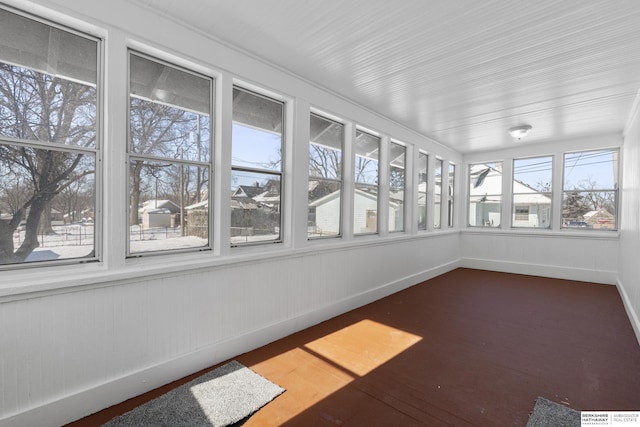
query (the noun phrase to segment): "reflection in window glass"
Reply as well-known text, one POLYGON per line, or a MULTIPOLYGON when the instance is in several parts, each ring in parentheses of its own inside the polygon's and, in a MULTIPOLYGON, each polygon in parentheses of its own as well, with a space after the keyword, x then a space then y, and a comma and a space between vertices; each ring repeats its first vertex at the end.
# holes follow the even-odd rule
POLYGON ((355 155, 355 163, 354 178, 355 182, 354 203, 354 234, 370 234, 378 232, 378 195, 379 189, 378 185, 380 138, 357 129, 354 147, 355 155))
POLYGON ((442 175, 443 161, 440 159, 435 159, 435 165, 434 200, 434 228, 437 229, 441 228, 441 220, 440 222, 441 214, 442 192, 442 175))
POLYGON ((232 160, 231 217, 231 244, 235 246, 242 244, 281 241, 281 195, 284 111, 284 103, 235 87, 233 95, 232 160))
POLYGON ((342 146, 344 139, 344 125, 319 116, 311 114, 310 121, 309 166, 308 203, 308 238, 329 237, 335 237, 340 236, 342 192, 342 146))
POLYGON ((43 261, 78 259, 96 259, 96 210, 96 167, 98 155, 98 102, 97 41, 5 10, 0 9, 0 124, 0 265, 13 265, 43 261))
POLYGON ((469 210, 468 225, 472 227, 500 227, 501 223, 502 195, 502 162, 486 162, 488 163, 474 164, 469 165, 469 210))
POLYGON ((406 147, 396 143, 390 143, 389 181, 389 232, 404 231, 404 209, 405 187, 405 181, 406 175, 405 171, 406 153, 406 147))
POLYGON ((427 230, 427 217, 426 212, 427 200, 428 170, 428 155, 419 151, 418 160, 418 230, 427 230))
POLYGON ((524 159, 515 159, 513 163, 513 194, 512 227, 551 228, 551 217, 552 189, 553 185, 552 178, 553 160, 551 156, 524 159))
POLYGON ((562 228, 613 230, 617 230, 617 211, 619 154, 617 150, 603 150, 586 152, 568 153, 564 154, 564 172, 562 218, 562 228))
POLYGON ((212 83, 211 79, 132 52, 130 56, 129 141, 129 255, 184 249, 201 249, 209 247, 209 212, 211 164, 211 99, 212 83))

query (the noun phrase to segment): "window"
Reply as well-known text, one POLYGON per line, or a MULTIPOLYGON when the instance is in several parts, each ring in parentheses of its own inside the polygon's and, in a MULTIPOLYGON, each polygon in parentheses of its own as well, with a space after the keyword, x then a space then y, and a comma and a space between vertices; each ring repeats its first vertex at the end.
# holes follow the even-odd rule
POLYGON ((584 152, 568 153, 564 154, 564 173, 562 219, 562 228, 617 230, 618 165, 618 150, 601 150, 584 152))
POLYGON ((418 190, 418 230, 427 230, 427 221, 426 208, 427 204, 428 164, 428 155, 419 151, 418 158, 418 178, 417 182, 418 190))
POLYGON ((233 92, 232 159, 231 192, 231 246, 263 242, 282 242, 281 227, 281 196, 283 164, 284 106, 282 102, 236 87, 233 92))
POLYGON ((342 176, 342 149, 344 138, 344 125, 311 113, 310 120, 309 168, 308 203, 308 238, 327 237, 336 237, 341 235, 342 176))
POLYGON ((434 175, 435 173, 434 192, 434 228, 437 229, 441 228, 441 214, 442 192, 442 180, 443 160, 439 159, 435 159, 435 168, 434 175))
POLYGON ((524 159, 514 159, 513 164, 513 208, 512 227, 547 228, 551 228, 552 183, 553 156, 547 156, 524 159))
POLYGON ((99 107, 100 85, 98 74, 99 40, 6 10, 0 9, 0 125, 0 265, 23 265, 27 263, 72 260, 98 260, 100 247, 96 243, 101 220, 96 196, 100 186, 98 166, 100 155, 99 107))
POLYGON ((488 163, 473 164, 469 165, 469 200, 468 223, 470 227, 500 227, 501 223, 502 195, 502 183, 503 173, 502 162, 486 162, 488 163))
POLYGON ((449 169, 448 192, 448 226, 453 228, 454 224, 454 208, 455 186, 455 165, 449 163, 449 169))
POLYGON ((129 170, 129 222, 128 255, 135 255, 165 251, 192 249, 204 249, 209 247, 209 230, 211 158, 211 120, 212 80, 172 65, 130 51, 129 58, 129 141, 128 148, 129 170))
POLYGON ((404 231, 404 209, 405 187, 405 181, 406 175, 405 171, 406 153, 406 146, 391 142, 390 144, 389 179, 389 232, 404 231))
POLYGON ((357 129, 354 147, 355 155, 354 182, 355 180, 354 205, 354 234, 370 234, 378 232, 378 218, 379 162, 380 138, 357 129))

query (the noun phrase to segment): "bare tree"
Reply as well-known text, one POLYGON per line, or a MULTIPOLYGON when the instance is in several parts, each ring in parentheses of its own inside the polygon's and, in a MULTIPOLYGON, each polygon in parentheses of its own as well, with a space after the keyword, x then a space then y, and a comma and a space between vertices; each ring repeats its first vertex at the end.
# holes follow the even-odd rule
MULTIPOLYGON (((131 137, 130 150, 131 154, 145 156, 151 156, 161 158, 179 158, 181 148, 189 141, 189 135, 196 131, 193 115, 184 110, 138 98, 132 97, 130 105, 130 133, 131 137)), ((141 193, 144 186, 142 179, 146 176, 158 179, 158 168, 164 167, 158 162, 151 163, 141 159, 133 159, 130 163, 130 224, 139 224, 138 209, 141 193)))
POLYGON ((35 141, 51 144, 51 149, 26 143, 5 143, 0 146, 0 162, 3 185, 17 186, 20 181, 28 193, 9 219, 0 220, 0 264, 23 262, 39 244, 37 237, 43 213, 50 209, 51 201, 61 192, 77 180, 94 173, 95 163, 83 152, 58 150, 67 146, 90 147, 95 146, 96 89, 92 86, 74 82, 21 67, 0 63, 0 135, 19 141, 35 141), (19 225, 26 218, 25 238, 19 248, 15 249, 12 235, 19 225))

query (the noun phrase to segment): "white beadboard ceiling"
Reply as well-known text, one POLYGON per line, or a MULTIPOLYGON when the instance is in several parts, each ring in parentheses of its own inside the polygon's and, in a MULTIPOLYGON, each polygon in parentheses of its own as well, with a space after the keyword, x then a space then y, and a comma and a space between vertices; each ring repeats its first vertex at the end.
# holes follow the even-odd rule
POLYGON ((640 87, 640 2, 633 0, 538 0, 534 1, 496 0, 329 0, 315 1, 293 0, 135 0, 139 5, 178 21, 337 93, 462 153, 498 149, 515 145, 505 129, 520 124, 533 125, 531 134, 517 144, 522 144, 623 131, 640 87))

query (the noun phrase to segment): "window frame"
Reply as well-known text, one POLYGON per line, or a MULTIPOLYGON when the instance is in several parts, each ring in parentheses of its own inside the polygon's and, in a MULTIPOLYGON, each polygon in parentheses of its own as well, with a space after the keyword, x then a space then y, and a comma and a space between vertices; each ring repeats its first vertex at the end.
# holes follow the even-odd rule
MULTIPOLYGON (((337 183, 339 186, 339 199, 340 199, 338 215, 338 230, 336 235, 321 235, 311 236, 307 226, 307 239, 312 240, 341 238, 343 235, 343 218, 344 196, 344 183, 345 149, 346 133, 345 124, 337 120, 332 119, 321 113, 310 111, 309 115, 310 121, 314 115, 318 119, 340 126, 342 130, 342 136, 339 150, 334 150, 340 152, 340 164, 338 165, 340 169, 340 176, 336 178, 323 177, 312 175, 309 167, 307 168, 308 176, 308 184, 313 180, 337 183)), ((310 209, 308 197, 309 193, 307 190, 307 205, 308 209, 307 216, 307 221, 309 221, 309 209, 310 209)), ((313 142, 309 137, 309 152, 312 145, 321 145, 313 142)), ((309 164, 312 161, 310 157, 309 164)))
MULTIPOLYGON (((284 100, 262 92, 256 88, 234 83, 232 89, 233 93, 237 90, 282 105, 282 113, 281 117, 282 129, 280 133, 280 166, 279 170, 257 168, 234 164, 233 159, 230 162, 230 175, 232 179, 235 172, 244 172, 252 174, 271 175, 279 177, 279 207, 278 238, 270 240, 258 240, 242 242, 235 242, 229 241, 229 247, 234 248, 266 245, 283 243, 285 238, 284 233, 284 226, 285 222, 284 213, 285 200, 286 196, 285 191, 286 164, 287 112, 287 108, 288 102, 284 100)), ((231 118, 232 126, 236 123, 233 119, 233 107, 231 111, 232 120, 231 118)), ((233 153, 233 135, 231 141, 231 153, 233 153)), ((226 203, 230 203, 231 199, 230 197, 226 203)), ((230 222, 229 227, 230 232, 232 226, 230 222)), ((232 210, 230 208, 229 216, 232 210)))
POLYGON ((455 198, 456 164, 449 162, 448 172, 447 179, 447 218, 447 224, 448 228, 455 228, 455 198))
MULTIPOLYGON (((380 197, 381 159, 381 153, 383 141, 381 136, 374 132, 358 127, 356 129, 356 141, 359 133, 364 134, 370 137, 377 139, 378 145, 376 151, 378 152, 376 168, 376 183, 372 184, 358 181, 356 176, 357 172, 355 166, 354 167, 352 178, 353 180, 353 202, 354 210, 352 214, 353 235, 357 237, 362 236, 379 235, 380 231, 380 197), (357 232, 355 227, 356 223, 356 214, 355 210, 356 198, 356 193, 359 187, 375 188, 376 194, 376 209, 375 213, 376 217, 376 230, 369 232, 357 232)), ((355 145, 353 148, 353 155, 354 165, 357 164, 357 157, 364 157, 357 154, 355 145)), ((365 225, 368 223, 367 218, 372 210, 367 208, 365 216, 365 225)))
POLYGON ((169 61, 159 57, 148 54, 138 49, 127 48, 127 119, 125 124, 127 136, 126 143, 126 180, 125 204, 127 208, 125 221, 126 225, 125 233, 127 233, 125 258, 136 258, 208 251, 214 250, 213 215, 215 199, 214 191, 215 119, 215 104, 216 78, 193 70, 178 63, 169 61), (209 106, 209 161, 198 161, 150 155, 144 155, 131 152, 131 98, 131 56, 147 60, 208 81, 209 85, 209 94, 208 98, 209 106), (131 206, 129 193, 131 189, 130 165, 132 160, 139 160, 145 162, 155 162, 169 164, 181 167, 198 167, 208 168, 208 185, 207 194, 208 206, 207 219, 208 223, 207 244, 203 246, 170 249, 152 250, 135 252, 131 252, 131 223, 130 216, 131 206))
MULTIPOLYGON (((389 230, 388 228, 389 233, 401 233, 406 231, 406 203, 407 181, 407 145, 398 141, 391 139, 389 142, 389 153, 393 152, 391 147, 396 146, 401 147, 403 152, 403 168, 402 166, 403 174, 402 185, 401 189, 402 193, 402 200, 400 204, 401 208, 402 227, 398 229, 391 229, 390 225, 392 218, 388 219, 389 230)), ((392 182, 391 178, 393 169, 399 167, 391 165, 393 160, 389 155, 387 176, 388 175, 389 190, 388 205, 387 210, 391 211, 391 192, 397 188, 392 187, 392 182)), ((395 224, 395 217, 394 222, 395 224)))
MULTIPOLYGON (((520 157, 512 159, 512 171, 511 206, 510 214, 511 222, 511 227, 515 229, 550 230, 553 228, 554 218, 554 187, 555 175, 554 170, 555 166, 556 156, 549 154, 547 155, 540 155, 524 157, 520 157), (516 202, 517 196, 525 195, 529 193, 516 192, 514 184, 516 181, 516 162, 522 160, 541 160, 545 159, 550 159, 551 176, 550 187, 549 191, 538 191, 538 193, 549 198, 550 202, 548 219, 549 218, 548 226, 542 227, 531 226, 516 224, 516 221, 529 221, 531 214, 531 210, 529 206, 528 211, 528 216, 526 220, 522 220, 516 219, 516 212, 517 206, 516 202)), ((529 186, 527 184, 521 183, 524 185, 529 186)))
POLYGON ((433 229, 442 229, 442 205, 444 197, 443 196, 443 182, 444 160, 436 156, 434 166, 434 175, 433 192, 434 196, 433 205, 434 209, 433 224, 433 229), (437 173, 438 169, 440 172, 440 179, 439 184, 437 173), (436 191, 439 186, 441 192, 436 191))
MULTIPOLYGON (((23 139, 0 135, 0 145, 12 146, 46 151, 76 153, 91 156, 94 163, 93 225, 93 248, 88 255, 55 259, 24 261, 18 263, 0 264, 0 271, 35 269, 46 267, 75 265, 102 262, 104 238, 103 234, 104 220, 103 198, 104 188, 104 174, 103 169, 105 116, 104 95, 105 88, 104 67, 104 38, 57 22, 51 19, 0 3, 0 10, 10 13, 46 26, 50 29, 58 30, 95 43, 96 62, 95 67, 95 83, 89 82, 85 85, 95 86, 95 144, 91 147, 85 147, 80 145, 60 144, 55 144, 49 141, 23 139)), ((0 57, 0 62, 26 69, 48 76, 58 77, 58 75, 50 73, 44 70, 32 68, 27 64, 23 65, 13 62, 6 62, 0 57)), ((77 78, 70 76, 63 79, 70 82, 76 82, 77 78)), ((26 213, 21 222, 27 220, 26 213)))
MULTIPOLYGON (((620 147, 613 147, 611 148, 591 148, 584 150, 577 150, 567 151, 563 153, 562 166, 561 196, 560 219, 560 229, 563 231, 586 231, 591 232, 595 231, 606 232, 616 232, 619 230, 620 210, 620 187, 621 151, 620 147), (615 223, 615 227, 611 228, 595 228, 587 226, 572 227, 565 223, 565 218, 563 213, 565 205, 565 197, 566 193, 614 193, 614 203, 615 213, 613 216, 615 223), (593 189, 581 189, 565 190, 566 178, 566 168, 567 156, 578 154, 605 153, 607 152, 612 154, 612 163, 617 162, 616 168, 613 173, 615 181, 614 188, 611 189, 600 187, 593 189)), ((573 221, 569 220, 569 223, 573 221)))
POLYGON ((429 183, 429 154, 421 150, 417 150, 418 152, 416 177, 417 201, 417 222, 416 226, 418 231, 424 231, 428 230, 428 205, 429 183), (424 217, 422 224, 420 220, 421 209, 420 198, 423 194, 424 202, 424 207, 423 211, 424 217), (421 157, 424 157, 424 179, 421 178, 421 169, 422 171, 421 157), (424 184, 424 191, 420 191, 420 185, 424 184))
POLYGON ((499 229, 503 227, 502 209, 504 201, 504 160, 495 160, 493 161, 489 161, 474 163, 469 163, 467 169, 468 196, 467 201, 467 227, 474 228, 482 228, 499 229), (472 195, 471 169, 474 167, 483 165, 491 169, 486 174, 489 175, 492 168, 500 172, 500 193, 487 193, 482 197, 498 197, 500 201, 500 207, 498 212, 500 215, 500 223, 496 225, 492 226, 490 220, 487 225, 483 224, 471 224, 471 214, 472 198, 476 198, 480 195, 472 195))

